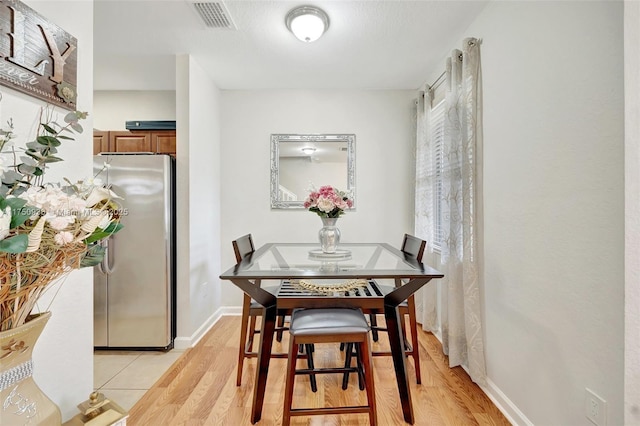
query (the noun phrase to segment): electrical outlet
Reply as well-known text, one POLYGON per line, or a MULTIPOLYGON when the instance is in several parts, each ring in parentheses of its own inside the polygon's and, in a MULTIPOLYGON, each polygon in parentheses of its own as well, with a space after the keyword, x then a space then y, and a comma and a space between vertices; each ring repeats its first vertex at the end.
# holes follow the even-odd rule
POLYGON ((597 426, 606 426, 606 401, 601 398, 588 388, 585 388, 585 414, 588 419, 597 426))

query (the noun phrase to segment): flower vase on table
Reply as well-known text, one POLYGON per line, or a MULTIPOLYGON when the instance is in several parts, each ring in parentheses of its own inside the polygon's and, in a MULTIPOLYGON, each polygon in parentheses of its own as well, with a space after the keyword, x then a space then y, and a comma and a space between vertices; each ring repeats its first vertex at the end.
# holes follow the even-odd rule
POLYGON ((321 249, 323 253, 331 254, 336 253, 340 238, 340 231, 336 226, 337 219, 344 213, 344 210, 353 206, 353 201, 349 194, 343 191, 338 190, 331 186, 323 186, 318 190, 311 190, 304 203, 304 207, 320 216, 322 221, 323 225, 319 232, 319 238, 321 249))
POLYGON ((338 245, 340 241, 340 231, 336 225, 338 218, 321 217, 322 222, 323 226, 319 231, 319 238, 321 249, 323 253, 335 253, 338 245))

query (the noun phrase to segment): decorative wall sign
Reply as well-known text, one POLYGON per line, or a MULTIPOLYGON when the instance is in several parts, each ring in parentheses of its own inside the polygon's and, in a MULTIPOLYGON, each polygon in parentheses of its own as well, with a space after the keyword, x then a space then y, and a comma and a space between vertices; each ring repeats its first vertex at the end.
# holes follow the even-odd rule
POLYGON ((18 0, 0 0, 0 84, 10 87, 64 108, 75 111, 77 94, 77 40, 72 36, 18 0))

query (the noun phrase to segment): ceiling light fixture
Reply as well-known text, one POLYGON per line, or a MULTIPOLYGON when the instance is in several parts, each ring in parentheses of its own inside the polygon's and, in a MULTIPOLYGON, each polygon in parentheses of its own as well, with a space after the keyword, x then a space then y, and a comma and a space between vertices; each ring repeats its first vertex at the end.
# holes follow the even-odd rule
POLYGON ((300 150, 302 150, 304 154, 309 155, 313 154, 316 150, 315 148, 311 147, 305 147, 300 150))
POLYGON ((304 42, 312 42, 321 37, 324 32, 329 28, 329 16, 322 10, 313 6, 300 6, 289 11, 285 19, 286 26, 298 39, 304 42))

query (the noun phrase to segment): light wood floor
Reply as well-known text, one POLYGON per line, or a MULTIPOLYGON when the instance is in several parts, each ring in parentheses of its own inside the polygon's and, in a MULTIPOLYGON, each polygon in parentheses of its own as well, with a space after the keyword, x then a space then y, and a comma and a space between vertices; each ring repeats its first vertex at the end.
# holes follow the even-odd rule
MULTIPOLYGON (((223 317, 195 347, 188 351, 172 366, 131 410, 127 426, 166 425, 251 425, 250 412, 256 359, 245 360, 242 387, 235 386, 240 317, 223 317)), ((422 385, 416 385, 412 361, 408 361, 409 375, 416 425, 509 425, 508 421, 460 367, 450 368, 437 339, 429 333, 421 332, 419 337, 422 374, 422 385)), ((294 407, 366 404, 366 394, 358 390, 356 377, 352 374, 347 391, 343 391, 340 386, 341 375, 318 375, 318 393, 311 393, 307 377, 297 376, 294 391, 294 407)), ((378 423, 383 426, 392 425, 404 425, 391 357, 374 357, 375 386, 378 409, 378 423)), ((271 359, 262 418, 258 425, 281 425, 286 359, 271 359)), ((368 425, 368 415, 293 417, 292 425, 368 425)), ((343 358, 336 345, 317 345, 314 359, 317 367, 341 365, 343 358)), ((285 336, 282 343, 274 342, 274 351, 287 351, 287 340, 285 336)), ((375 343, 374 350, 384 348, 384 343, 375 343)))

